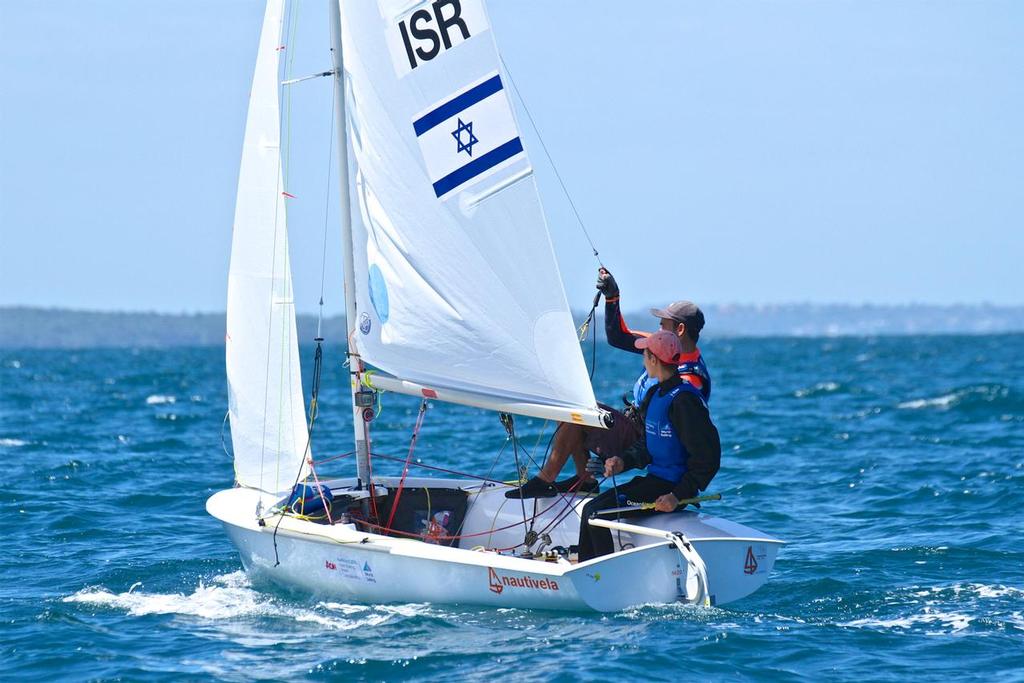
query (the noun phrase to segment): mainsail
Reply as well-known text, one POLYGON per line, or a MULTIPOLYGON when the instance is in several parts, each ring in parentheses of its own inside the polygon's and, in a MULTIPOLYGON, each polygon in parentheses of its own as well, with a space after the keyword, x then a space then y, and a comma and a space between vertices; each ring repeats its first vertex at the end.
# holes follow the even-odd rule
POLYGON ((529 404, 556 407, 596 416, 597 407, 565 296, 529 160, 524 150, 482 0, 380 1, 340 2, 350 149, 350 186, 357 318, 351 342, 365 361, 415 387, 428 387, 495 399, 492 405, 529 404))
POLYGON ((274 492, 290 489, 298 476, 304 477, 309 469, 304 463, 307 441, 287 236, 280 152, 280 115, 278 95, 279 50, 282 25, 283 0, 268 0, 249 104, 236 202, 228 286, 226 353, 230 417, 236 481, 241 485, 274 492))

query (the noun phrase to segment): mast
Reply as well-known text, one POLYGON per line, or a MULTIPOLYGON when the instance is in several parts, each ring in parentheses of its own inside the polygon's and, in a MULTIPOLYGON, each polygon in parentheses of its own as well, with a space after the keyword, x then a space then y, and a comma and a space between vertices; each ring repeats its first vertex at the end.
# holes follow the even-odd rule
POLYGON ((354 345, 356 321, 355 281, 352 231, 350 205, 346 106, 341 24, 340 0, 327 0, 329 10, 335 85, 335 127, 337 135, 338 171, 342 241, 348 353, 357 475, 361 485, 369 481, 369 460, 368 425, 363 416, 363 409, 357 405, 357 394, 362 384, 363 363, 354 345))

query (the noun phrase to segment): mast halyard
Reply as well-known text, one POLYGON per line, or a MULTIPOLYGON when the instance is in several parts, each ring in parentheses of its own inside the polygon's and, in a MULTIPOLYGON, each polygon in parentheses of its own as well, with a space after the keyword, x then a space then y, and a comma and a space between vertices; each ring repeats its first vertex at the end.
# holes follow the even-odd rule
POLYGON ((369 424, 363 417, 364 409, 357 404, 357 396, 362 385, 363 363, 354 344, 357 311, 356 307, 353 244, 350 205, 347 130, 347 119, 345 103, 345 87, 341 24, 340 0, 328 0, 335 84, 335 124, 338 154, 338 176, 341 216, 343 264, 349 370, 357 475, 361 486, 369 482, 369 424))

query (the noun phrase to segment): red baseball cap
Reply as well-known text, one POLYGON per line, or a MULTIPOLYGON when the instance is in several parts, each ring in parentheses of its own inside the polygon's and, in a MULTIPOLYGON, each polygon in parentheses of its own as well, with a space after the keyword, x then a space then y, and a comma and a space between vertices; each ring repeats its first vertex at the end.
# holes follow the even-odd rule
POLYGON ((681 343, 677 335, 673 332, 662 330, 645 337, 641 337, 635 341, 635 347, 639 349, 648 349, 653 355, 666 364, 676 364, 683 351, 681 343))

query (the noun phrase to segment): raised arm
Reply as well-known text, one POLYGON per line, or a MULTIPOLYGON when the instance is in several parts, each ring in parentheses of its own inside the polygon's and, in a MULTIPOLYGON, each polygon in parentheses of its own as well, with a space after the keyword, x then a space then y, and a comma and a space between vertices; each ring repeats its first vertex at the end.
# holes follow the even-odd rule
POLYGON ((635 348, 634 343, 637 338, 647 336, 647 333, 631 331, 626 324, 621 314, 619 299, 620 293, 617 283, 611 273, 604 268, 600 268, 597 283, 597 289, 605 295, 605 328, 607 341, 613 347, 634 353, 641 354, 641 350, 635 348))

